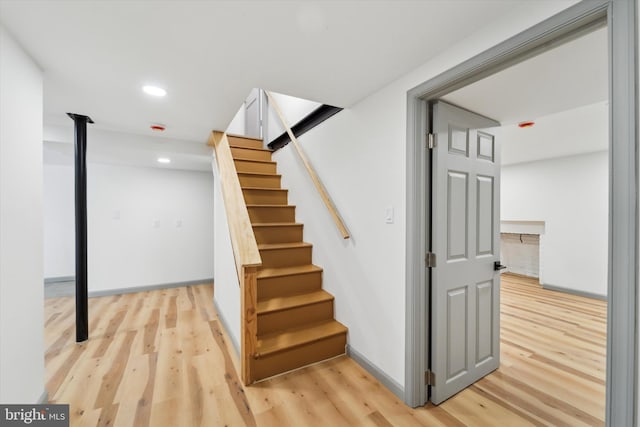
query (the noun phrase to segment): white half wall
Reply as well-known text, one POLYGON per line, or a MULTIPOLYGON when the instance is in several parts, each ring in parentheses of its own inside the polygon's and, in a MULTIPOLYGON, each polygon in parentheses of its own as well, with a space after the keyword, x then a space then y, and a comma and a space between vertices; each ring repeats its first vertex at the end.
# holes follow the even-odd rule
POLYGON ((4 404, 32 404, 44 397, 45 387, 44 353, 43 256, 43 190, 42 177, 43 79, 41 70, 0 25, 0 401, 4 404))
POLYGON ((217 312, 223 323, 237 352, 240 352, 240 335, 241 331, 240 324, 241 316, 240 285, 236 269, 233 251, 219 177, 216 161, 213 158, 212 165, 214 180, 214 232, 215 236, 214 263, 216 274, 216 279, 214 289, 214 301, 217 312))
POLYGON ((532 162, 502 167, 501 185, 501 215, 503 220, 544 221, 546 230, 540 237, 540 282, 545 285, 603 296, 607 295, 608 219, 608 152, 601 152, 532 162))
MULTIPOLYGON (((89 163, 87 168, 88 242, 88 286, 90 292, 209 279, 213 278, 213 182, 210 173, 203 172, 89 163)), ((45 277, 75 276, 74 219, 74 182, 72 166, 44 164, 45 188, 45 261, 45 277)))
POLYGON ((406 179, 407 91, 418 85, 575 3, 575 1, 519 3, 510 16, 487 24, 485 28, 459 43, 446 49, 432 60, 321 124, 301 137, 300 141, 351 231, 352 238, 346 241, 342 239, 290 146, 285 147, 273 156, 283 177, 283 186, 289 189, 290 203, 297 205, 297 220, 305 224, 305 240, 314 244, 314 262, 324 268, 323 288, 335 295, 336 318, 349 328, 348 344, 402 390, 405 380, 405 319, 406 179), (393 210, 393 223, 384 222, 388 207, 393 210))

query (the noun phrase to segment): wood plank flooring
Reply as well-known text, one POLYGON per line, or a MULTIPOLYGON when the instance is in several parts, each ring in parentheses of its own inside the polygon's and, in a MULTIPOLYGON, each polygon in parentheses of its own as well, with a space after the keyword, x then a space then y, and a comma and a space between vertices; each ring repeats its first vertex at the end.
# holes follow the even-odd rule
POLYGON ((604 425, 606 302, 543 290, 534 280, 503 274, 501 296, 502 348, 500 369, 437 407, 430 405, 416 409, 409 408, 348 357, 343 356, 244 388, 236 374, 237 360, 212 306, 213 285, 203 285, 89 299, 90 341, 80 345, 74 343, 74 300, 70 297, 47 299, 45 303, 45 324, 47 389, 52 403, 69 403, 72 426, 431 426, 596 426, 604 425))

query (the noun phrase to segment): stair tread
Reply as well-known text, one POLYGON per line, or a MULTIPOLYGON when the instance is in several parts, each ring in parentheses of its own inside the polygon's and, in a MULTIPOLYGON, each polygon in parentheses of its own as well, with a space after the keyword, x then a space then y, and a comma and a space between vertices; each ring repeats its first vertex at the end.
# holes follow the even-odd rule
POLYGON ((317 291, 294 295, 290 295, 279 297, 275 297, 258 302, 257 309, 258 314, 262 314, 271 313, 297 307, 300 307, 333 300, 334 296, 323 290, 319 290, 317 291))
POLYGON ((238 175, 250 176, 269 177, 281 177, 281 174, 274 173, 258 172, 237 172, 238 175))
POLYGON ((247 136, 236 134, 231 133, 227 133, 228 138, 229 137, 243 139, 254 141, 258 141, 263 142, 263 138, 259 138, 247 136))
POLYGON ((253 147, 245 147, 238 145, 236 145, 229 143, 230 148, 235 148, 247 150, 260 151, 273 153, 273 150, 269 149, 253 147))
POLYGON ((273 227, 281 227, 285 226, 292 227, 299 227, 304 225, 302 223, 292 222, 265 222, 263 223, 253 223, 252 226, 255 227, 266 227, 264 228, 273 227))
POLYGON ((257 353, 261 356, 265 356, 288 349, 293 348, 318 341, 322 339, 341 334, 346 333, 347 329, 344 325, 334 320, 330 320, 303 326, 265 335, 258 337, 257 346, 257 353))
POLYGON ((288 242, 284 243, 266 243, 258 244, 258 250, 272 250, 281 249, 296 248, 300 248, 311 247, 312 245, 311 243, 303 242, 288 242))
POLYGON ((289 192, 287 191, 289 190, 280 188, 260 187, 250 187, 244 186, 246 187, 241 187, 243 191, 244 190, 263 190, 268 191, 285 192, 289 192))
POLYGON ((234 155, 233 160, 236 161, 241 161, 258 163, 275 164, 277 163, 274 161, 263 160, 255 159, 240 157, 235 157, 234 155))
POLYGON ((322 268, 312 264, 303 265, 275 268, 258 268, 257 278, 277 277, 294 275, 299 274, 303 274, 317 272, 321 272, 324 270, 322 268))
POLYGON ((246 204, 247 208, 293 208, 297 205, 293 205, 289 204, 287 205, 275 204, 246 204))

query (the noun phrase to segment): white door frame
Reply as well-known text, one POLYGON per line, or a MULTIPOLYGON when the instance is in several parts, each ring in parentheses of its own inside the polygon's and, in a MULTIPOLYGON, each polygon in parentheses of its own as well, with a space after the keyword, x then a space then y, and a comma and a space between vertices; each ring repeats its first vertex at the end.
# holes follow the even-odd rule
POLYGON ((637 0, 585 0, 433 78, 410 90, 407 96, 407 201, 406 319, 405 402, 411 406, 420 406, 427 400, 424 373, 428 364, 428 291, 424 259, 429 228, 425 207, 425 193, 430 172, 426 161, 425 138, 427 127, 427 102, 481 79, 606 24, 608 28, 609 68, 609 224, 606 413, 606 426, 627 426, 636 424, 637 387, 638 243, 638 74, 637 0))

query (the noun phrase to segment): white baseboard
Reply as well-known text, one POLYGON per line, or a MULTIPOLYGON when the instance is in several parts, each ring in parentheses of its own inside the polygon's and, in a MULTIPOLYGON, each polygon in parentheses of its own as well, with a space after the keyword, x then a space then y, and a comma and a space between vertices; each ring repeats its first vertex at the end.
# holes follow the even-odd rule
POLYGON ((144 286, 123 288, 105 290, 93 291, 88 291, 88 297, 97 297, 142 292, 163 289, 174 288, 200 284, 213 283, 213 278, 208 278, 206 279, 196 280, 180 282, 160 284, 144 286))
POLYGON ((605 295, 593 293, 585 291, 578 290, 547 284, 542 284, 542 288, 548 290, 557 291, 585 297, 597 299, 607 301, 607 296, 605 295))

